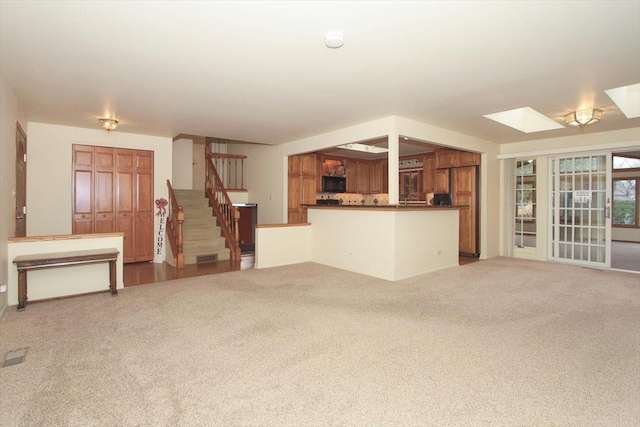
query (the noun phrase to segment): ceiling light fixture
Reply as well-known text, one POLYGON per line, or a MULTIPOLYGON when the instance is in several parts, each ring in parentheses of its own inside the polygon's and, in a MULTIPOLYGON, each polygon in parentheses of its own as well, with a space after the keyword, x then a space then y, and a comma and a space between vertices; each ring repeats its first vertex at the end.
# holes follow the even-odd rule
POLYGON ((114 119, 108 118, 101 118, 99 119, 100 127, 108 131, 109 132, 113 130, 116 130, 118 126, 118 121, 114 119))
POLYGON ((376 154, 388 152, 389 150, 385 148, 369 145, 357 143, 352 143, 348 144, 337 146, 337 148, 345 149, 362 152, 376 154))
POLYGON ((325 39, 325 45, 330 48, 334 49, 339 48, 344 45, 344 38, 342 33, 338 32, 330 32, 326 34, 325 39))
POLYGON ((572 112, 564 116, 564 120, 567 125, 574 126, 579 126, 581 129, 590 124, 595 124, 599 122, 603 114, 603 110, 599 109, 585 109, 572 112))

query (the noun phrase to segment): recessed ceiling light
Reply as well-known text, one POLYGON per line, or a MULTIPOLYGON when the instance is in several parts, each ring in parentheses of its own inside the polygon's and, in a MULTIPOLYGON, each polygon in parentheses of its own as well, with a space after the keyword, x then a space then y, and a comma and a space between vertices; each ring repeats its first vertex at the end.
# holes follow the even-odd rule
POLYGON ((330 48, 334 49, 336 48, 340 48, 344 43, 344 38, 342 33, 338 32, 330 32, 326 34, 325 39, 325 45, 330 48))
POLYGON ((389 150, 385 148, 369 145, 357 143, 352 143, 348 144, 337 146, 337 148, 346 149, 356 151, 369 153, 376 154, 388 152, 389 150))
POLYGON ((529 107, 524 107, 517 109, 485 115, 484 117, 526 133, 530 133, 564 128, 564 126, 544 115, 529 107))
POLYGON ((636 118, 640 117, 640 83, 637 84, 606 90, 605 91, 627 118, 636 118))

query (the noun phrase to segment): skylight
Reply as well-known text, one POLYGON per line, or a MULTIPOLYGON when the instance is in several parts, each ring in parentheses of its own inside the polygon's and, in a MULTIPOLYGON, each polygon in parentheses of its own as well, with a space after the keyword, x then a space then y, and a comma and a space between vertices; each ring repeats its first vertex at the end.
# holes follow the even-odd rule
POLYGON ((615 103, 628 119, 640 117, 640 83, 607 90, 605 92, 615 103))
POLYGON ((563 128, 565 127, 563 125, 549 118, 529 107, 525 107, 507 111, 484 115, 487 118, 525 133, 530 133, 563 128))

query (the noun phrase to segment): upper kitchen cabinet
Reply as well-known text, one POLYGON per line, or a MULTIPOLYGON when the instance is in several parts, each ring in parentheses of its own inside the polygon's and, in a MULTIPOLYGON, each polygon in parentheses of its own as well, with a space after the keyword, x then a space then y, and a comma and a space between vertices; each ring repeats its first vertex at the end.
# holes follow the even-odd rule
POLYGON ((370 192, 374 194, 379 193, 386 193, 388 190, 388 159, 382 159, 380 160, 375 160, 370 163, 370 192))
POLYGON ((317 159, 315 154, 305 154, 307 155, 289 156, 288 165, 288 223, 303 223, 307 221, 307 209, 300 204, 314 204, 316 199, 316 187, 317 159))
POLYGON ((472 166, 480 164, 480 154, 471 152, 468 152, 450 149, 435 150, 435 165, 436 169, 451 168, 465 166, 472 166))
POLYGON ((370 193, 370 161, 357 161, 357 193, 366 194, 370 193))
POLYGON ((423 165, 423 193, 435 193, 434 188, 435 158, 435 154, 429 153, 424 156, 423 165))

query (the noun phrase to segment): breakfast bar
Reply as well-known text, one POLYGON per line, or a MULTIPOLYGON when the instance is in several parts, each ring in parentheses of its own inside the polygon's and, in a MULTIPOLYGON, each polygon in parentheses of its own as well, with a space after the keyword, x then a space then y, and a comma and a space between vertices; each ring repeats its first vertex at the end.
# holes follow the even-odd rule
POLYGON ((304 205, 308 210, 308 221, 311 225, 313 239, 311 260, 319 263, 392 281, 398 280, 458 265, 459 206, 427 206, 423 204, 402 204, 398 205, 304 205))

